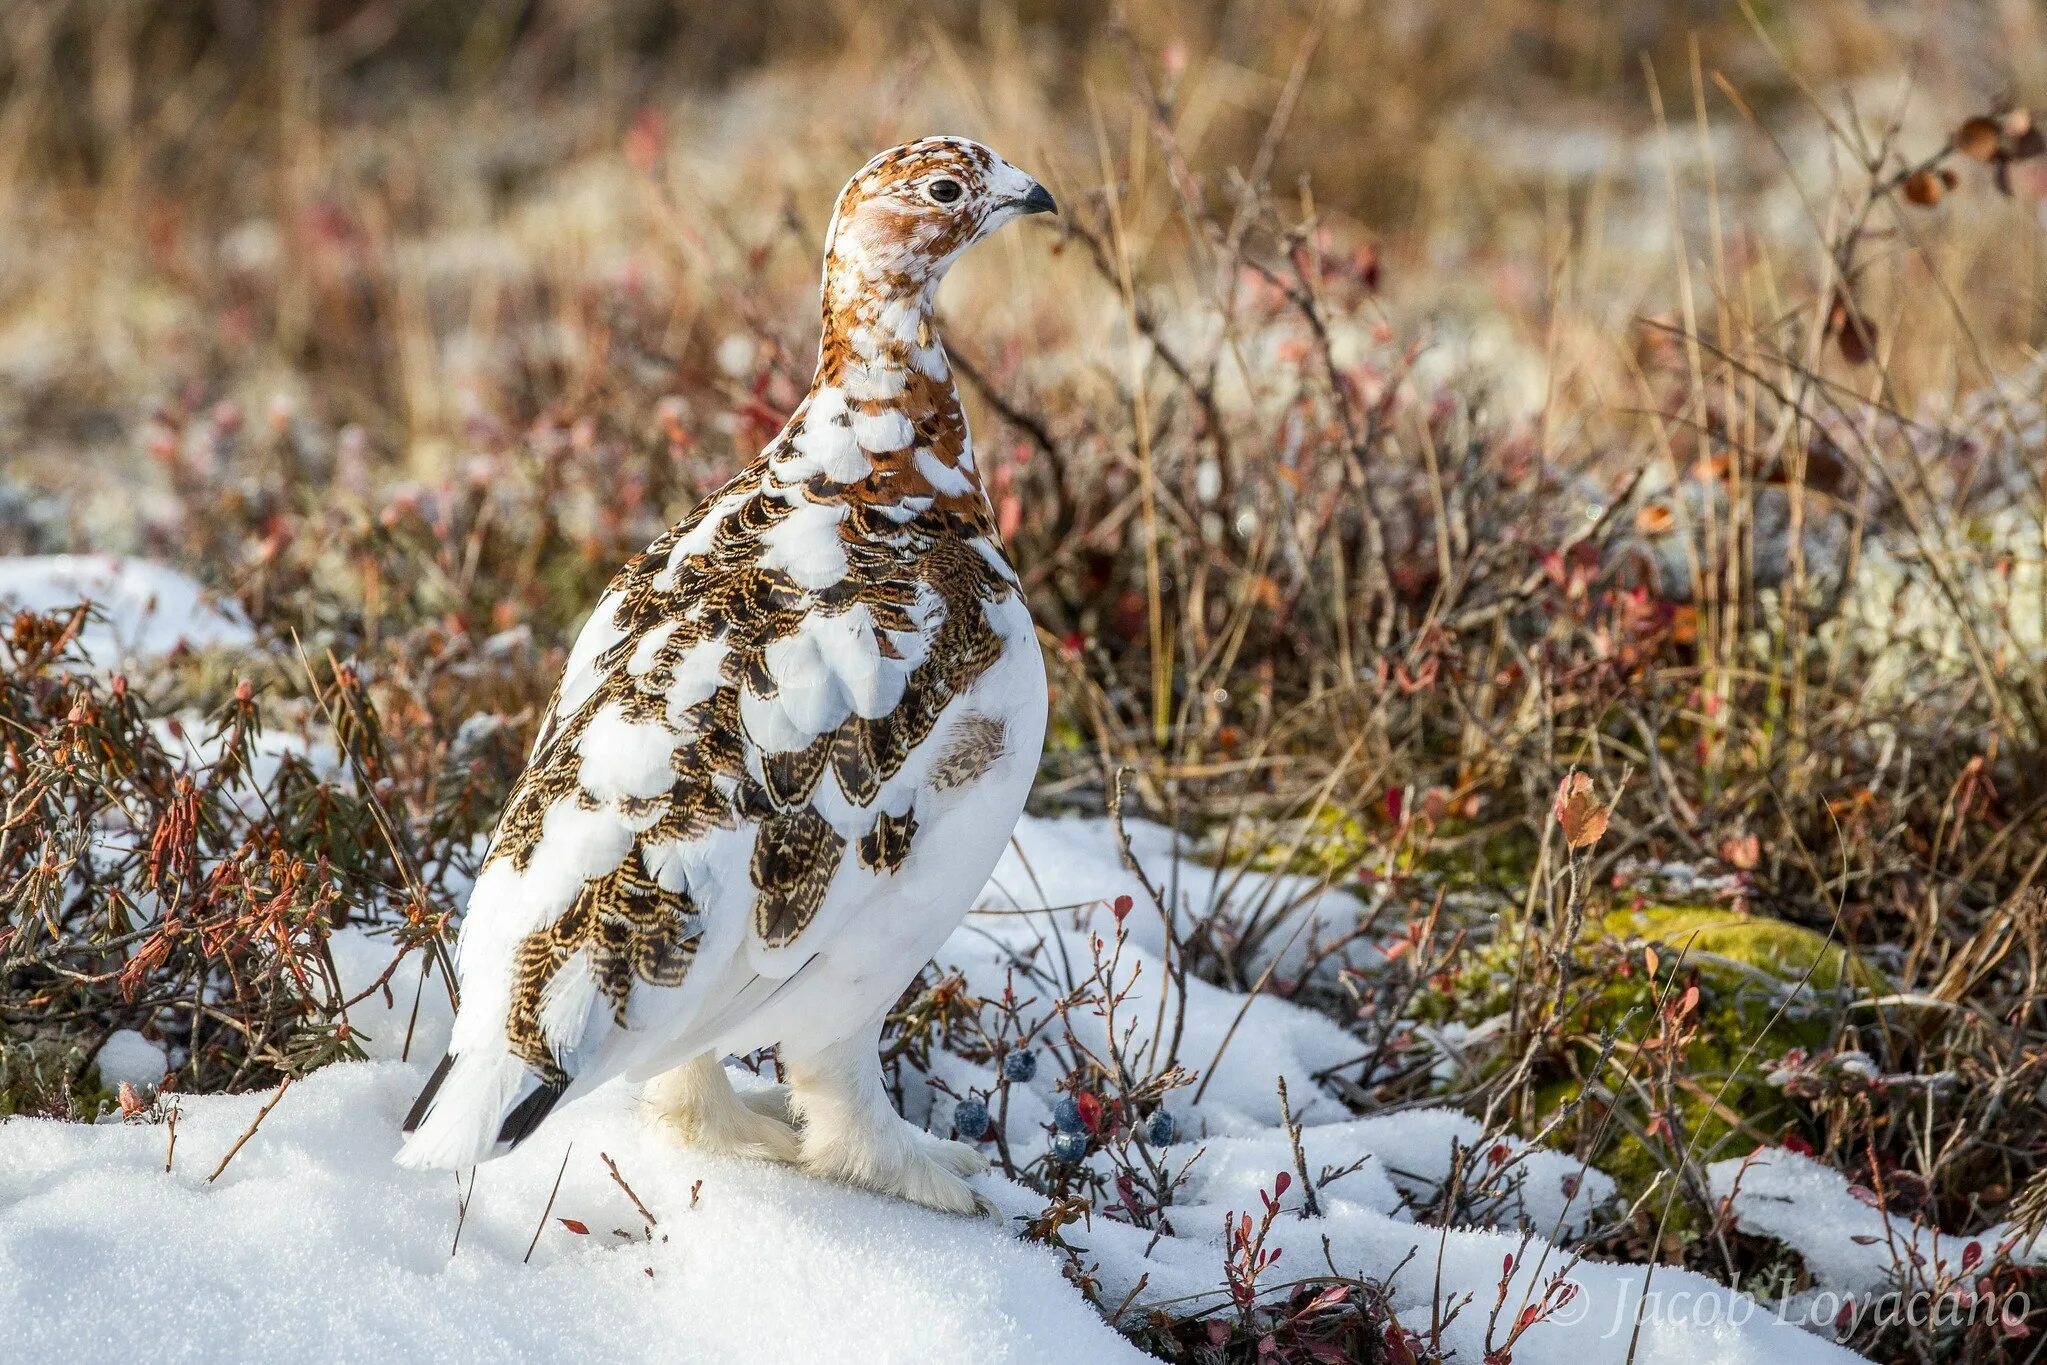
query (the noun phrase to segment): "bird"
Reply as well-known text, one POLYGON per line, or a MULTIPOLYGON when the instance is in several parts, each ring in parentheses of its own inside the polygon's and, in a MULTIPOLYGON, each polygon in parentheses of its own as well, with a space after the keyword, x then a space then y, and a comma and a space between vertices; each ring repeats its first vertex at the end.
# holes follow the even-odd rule
POLYGON ((951 1213, 989 1212, 968 1181, 988 1164, 975 1148, 929 1134, 894 1111, 877 1054, 885 1014, 964 917, 1020 818, 1042 751, 1048 688, 1035 626, 988 501, 934 311, 937 286, 964 251, 1012 220, 1057 209, 1043 185, 978 142, 939 135, 876 155, 840 191, 825 236, 820 354, 808 394, 759 456, 617 573, 578 635, 471 889, 455 949, 459 1004, 448 1050, 404 1122, 401 1165, 458 1169, 501 1155, 535 1132, 558 1106, 615 1079, 637 1086, 650 1119, 686 1145, 775 1162, 951 1213), (737 1092, 722 1062, 774 1046, 785 1085, 737 1092))

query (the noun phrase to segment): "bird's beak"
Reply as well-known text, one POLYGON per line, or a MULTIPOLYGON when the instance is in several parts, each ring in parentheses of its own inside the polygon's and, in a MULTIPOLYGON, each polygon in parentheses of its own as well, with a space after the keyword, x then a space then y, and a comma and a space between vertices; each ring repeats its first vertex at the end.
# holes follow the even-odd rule
POLYGON ((1041 185, 1033 183, 1031 190, 1020 200, 1014 201, 1021 214, 1057 213, 1057 205, 1050 193, 1041 185))

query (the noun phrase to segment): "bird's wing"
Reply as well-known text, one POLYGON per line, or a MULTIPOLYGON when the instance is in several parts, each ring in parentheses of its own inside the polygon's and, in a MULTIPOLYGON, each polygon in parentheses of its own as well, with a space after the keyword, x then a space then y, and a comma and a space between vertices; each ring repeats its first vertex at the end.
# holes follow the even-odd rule
POLYGON ((798 970, 830 929, 833 887, 893 874, 915 833, 914 791, 944 759, 924 745, 941 719, 1006 647, 988 608, 1017 595, 1014 575, 977 519, 932 506, 914 514, 890 504, 814 496, 804 483, 778 484, 763 463, 754 466, 619 573, 576 641, 529 764, 514 789, 470 898, 458 949, 463 998, 445 1079, 420 1100, 405 1160, 456 1166, 530 1130, 576 1077, 629 1067, 635 1053, 698 1035, 694 1025, 744 1012, 745 999, 798 970))

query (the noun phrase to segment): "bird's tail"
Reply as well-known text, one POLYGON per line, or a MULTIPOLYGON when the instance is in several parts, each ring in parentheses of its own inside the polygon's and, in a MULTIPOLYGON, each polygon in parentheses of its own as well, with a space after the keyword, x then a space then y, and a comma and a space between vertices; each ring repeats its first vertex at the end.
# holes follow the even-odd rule
POLYGON ((415 1168, 461 1169, 505 1152, 533 1131, 567 1089, 568 1080, 541 1077, 507 1051, 494 1054, 450 1054, 442 1059, 402 1125, 408 1136, 395 1158, 402 1165, 415 1168))

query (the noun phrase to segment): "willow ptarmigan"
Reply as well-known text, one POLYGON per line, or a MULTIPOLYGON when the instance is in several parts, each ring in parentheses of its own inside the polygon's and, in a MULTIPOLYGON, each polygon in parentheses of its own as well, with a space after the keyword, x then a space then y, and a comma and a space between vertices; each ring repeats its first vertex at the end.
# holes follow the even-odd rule
POLYGON ((1042 745, 1047 686, 1032 621, 994 526, 932 311, 936 287, 962 251, 1015 217, 1055 209, 1045 188, 984 147, 959 138, 927 138, 876 156, 841 191, 826 238, 821 355, 809 395, 756 460, 618 574, 575 643, 531 757, 496 830, 459 936, 460 1008, 448 1054, 411 1113, 401 1162, 457 1168, 501 1152, 530 1134, 557 1103, 617 1077, 640 1084, 653 1114, 692 1144, 771 1159, 948 1211, 969 1212, 980 1202, 963 1178, 986 1167, 974 1149, 928 1135, 892 1111, 876 1054, 882 1017, 983 886, 1021 811, 1042 745), (721 1059, 776 1044, 789 1086, 740 1098, 721 1059))

